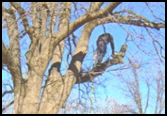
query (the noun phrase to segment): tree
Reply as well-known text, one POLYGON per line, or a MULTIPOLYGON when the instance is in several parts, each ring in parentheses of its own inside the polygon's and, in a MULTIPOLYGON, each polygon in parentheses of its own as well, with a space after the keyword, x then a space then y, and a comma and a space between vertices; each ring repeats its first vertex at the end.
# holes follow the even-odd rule
POLYGON ((165 77, 162 71, 163 69, 161 65, 157 63, 157 68, 154 68, 158 71, 157 72, 153 74, 147 72, 150 71, 155 72, 154 69, 147 70, 143 71, 145 72, 144 78, 140 73, 144 66, 141 65, 145 65, 137 60, 132 61, 130 58, 129 61, 131 68, 130 68, 132 72, 135 75, 132 77, 127 75, 125 76, 124 77, 121 73, 120 76, 120 80, 123 81, 123 87, 121 88, 131 101, 134 101, 134 103, 136 106, 137 112, 140 114, 146 114, 150 108, 151 105, 151 113, 149 110, 149 113, 160 114, 162 114, 165 107, 165 77), (144 86, 145 86, 145 88, 141 87, 144 86), (145 97, 142 97, 143 96, 145 97))
MULTIPOLYGON (((119 2, 106 3, 100 2, 85 3, 89 6, 81 7, 82 3, 63 2, 63 3, 42 2, 38 3, 34 2, 30 3, 24 3, 12 2, 8 4, 8 6, 2 3, 2 29, 6 29, 10 44, 5 46, 7 37, 3 36, 2 41, 2 69, 4 69, 4 65, 9 70, 12 77, 14 97, 14 106, 14 113, 58 113, 59 109, 61 108, 68 97, 74 85, 80 83, 89 82, 105 71, 105 69, 111 66, 123 63, 122 59, 125 55, 117 55, 117 56, 107 60, 105 62, 95 66, 87 72, 83 73, 82 64, 88 52, 88 45, 90 36, 94 28, 98 26, 98 25, 112 23, 132 25, 140 27, 144 27, 149 30, 152 29, 159 30, 165 27, 164 20, 157 17, 153 14, 153 15, 159 22, 151 21, 145 17, 127 9, 120 9, 123 3, 119 2), (68 45, 70 49, 75 48, 74 52, 70 51, 66 61, 70 61, 68 68, 65 75, 62 75, 60 69, 63 61, 65 49, 65 42, 70 41, 68 45), (30 40, 29 48, 24 54, 20 42, 25 37, 30 40), (26 76, 23 76, 21 56, 23 53, 26 58, 27 72, 26 76), (75 32, 82 26, 82 32, 76 45, 75 40, 75 32), (49 67, 49 74, 45 73, 49 67), (73 57, 70 59, 69 55, 73 57), (43 83, 46 78, 45 84, 43 83), (78 15, 75 15, 77 11, 78 15)), ((126 50, 120 49, 120 53, 125 54, 126 50)), ((157 51, 160 57, 163 57, 161 53, 157 51)), ((155 43, 159 42, 154 38, 155 43)), ((150 9, 149 3, 145 3, 149 7, 150 9)), ((162 50, 164 48, 159 44, 162 50)))

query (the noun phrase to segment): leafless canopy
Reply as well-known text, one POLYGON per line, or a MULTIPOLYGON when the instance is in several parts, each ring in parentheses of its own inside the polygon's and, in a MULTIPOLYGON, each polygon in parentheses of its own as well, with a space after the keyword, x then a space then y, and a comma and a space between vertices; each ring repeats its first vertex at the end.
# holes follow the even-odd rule
MULTIPOLYGON (((68 97, 74 85, 80 83, 89 82, 102 73, 107 68, 111 66, 123 63, 123 59, 127 50, 123 48, 126 44, 123 44, 117 56, 93 67, 90 71, 83 75, 82 64, 85 57, 88 52, 88 45, 90 36, 94 28, 101 24, 116 23, 119 25, 124 24, 158 30, 165 27, 165 21, 157 17, 153 14, 158 20, 158 22, 151 21, 145 17, 127 9, 121 10, 117 10, 123 6, 121 2, 115 2, 107 3, 99 2, 85 3, 85 6, 78 3, 70 2, 62 2, 58 3, 52 2, 33 2, 29 3, 12 2, 8 3, 2 3, 2 29, 6 29, 7 35, 2 35, 2 70, 5 65, 12 75, 13 90, 4 92, 5 95, 10 92, 14 92, 14 102, 12 101, 3 108, 3 110, 14 103, 14 113, 57 113, 68 97), (60 69, 63 59, 63 55, 65 46, 66 38, 71 41, 72 41, 75 49, 74 52, 71 52, 72 58, 69 64, 65 75, 62 76, 60 69), (25 38, 31 44, 27 45, 27 49, 25 54, 20 42, 20 41, 25 38), (27 70, 26 77, 23 73, 23 66, 21 62, 22 56, 26 59, 27 70), (76 36, 74 32, 80 28, 82 26, 82 32, 80 36, 76 35, 79 38, 76 44, 74 40, 76 36), (44 78, 47 77, 46 83, 42 87, 44 78), (8 37, 9 39, 9 45, 6 45, 8 37), (49 73, 46 75, 47 68, 49 68, 49 73)), ((150 8, 149 3, 145 3, 149 9, 150 8)), ((153 37, 155 43, 159 42, 153 37)), ((159 51, 157 52, 161 58, 159 51)), ((164 48, 159 44, 162 49, 164 48)), ((127 34, 131 34, 127 32, 127 34)))

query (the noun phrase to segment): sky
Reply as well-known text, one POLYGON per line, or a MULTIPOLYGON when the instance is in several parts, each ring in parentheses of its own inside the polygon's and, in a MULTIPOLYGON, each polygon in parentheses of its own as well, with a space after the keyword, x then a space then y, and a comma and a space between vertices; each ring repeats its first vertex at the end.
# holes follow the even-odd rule
MULTIPOLYGON (((124 64, 117 65, 109 68, 106 70, 111 70, 116 69, 120 67, 128 67, 129 63, 127 58, 135 59, 138 63, 142 62, 142 64, 147 63, 143 69, 138 69, 139 73, 140 71, 139 77, 148 77, 157 76, 158 71, 153 68, 157 66, 158 55, 157 57, 154 49, 151 41, 152 41, 150 37, 144 28, 134 26, 130 25, 121 25, 114 23, 110 23, 103 25, 97 26, 92 32, 90 38, 88 47, 89 49, 87 54, 84 60, 83 67, 85 69, 92 67, 93 63, 93 50, 97 48, 95 43, 99 35, 104 34, 104 26, 107 33, 109 33, 114 37, 115 49, 118 53, 124 43, 127 36, 127 32, 130 32, 133 36, 129 36, 129 40, 133 39, 133 41, 128 41, 128 47, 126 55, 124 59, 124 64), (138 49, 137 46, 141 46, 141 50, 138 49), (145 53, 151 54, 150 56, 145 53), (151 57, 154 56, 154 59, 151 57)), ((128 103, 132 99, 123 94, 125 93, 120 89, 126 86, 121 82, 121 78, 127 78, 133 79, 134 76, 130 70, 119 70, 117 71, 110 71, 106 72, 94 80, 97 83, 103 82, 99 85, 100 84, 94 84, 95 88, 95 92, 94 96, 96 99, 94 105, 96 105, 96 102, 101 102, 104 106, 105 104, 106 99, 111 98, 116 100, 122 103, 128 103)), ((151 21, 157 22, 157 19, 151 15, 152 12, 148 8, 145 3, 137 2, 133 3, 125 2, 127 3, 122 3, 119 7, 114 10, 115 11, 130 9, 134 11, 135 13, 140 14, 147 18, 151 21)), ((27 72, 26 61, 24 54, 28 49, 28 44, 29 46, 30 41, 26 35, 20 42, 21 48, 21 53, 22 72, 25 76, 27 72)), ((83 99, 78 96, 79 93, 78 88, 81 87, 85 92, 88 86, 89 88, 88 96, 84 96, 85 98, 90 97, 91 93, 90 85, 93 83, 85 83, 87 84, 75 85, 68 100, 70 100, 75 93, 76 99, 78 98, 83 99)), ((165 20, 165 12, 161 8, 161 4, 164 8, 166 3, 150 3, 151 5, 152 11, 154 11, 154 15, 159 17, 165 20)), ((153 36, 160 42, 163 47, 165 47, 165 29, 160 29, 160 31, 150 30, 154 33, 153 36), (157 35, 160 33, 162 36, 157 35)), ((8 83, 12 84, 10 74, 6 71, 7 69, 2 71, 2 77, 3 83, 8 83)), ((68 62, 64 59, 66 59, 67 53, 69 48, 65 49, 64 58, 61 66, 62 74, 65 74, 67 68, 68 62)), ((1 31, 3 32, 2 37, 4 42, 7 47, 9 43, 7 32, 5 28, 1 31)), ((77 30, 73 33, 77 36, 76 41, 77 42, 82 30, 83 26, 77 30)), ((111 54, 111 50, 108 45, 107 53, 104 59, 105 61, 111 54)), ((145 85, 141 85, 141 90, 143 94, 143 98, 147 90, 145 85)), ((163 62, 160 66, 160 70, 161 68, 164 72, 164 68, 163 62)), ((89 3, 82 3, 81 6, 88 6, 89 3)), ((150 106, 147 113, 152 113, 150 106)), ((80 16, 83 14, 84 10, 82 12, 78 12, 80 16)), ((71 22, 72 22, 76 19, 72 17, 71 22)), ((8 3, 4 3, 5 7, 7 7, 8 3)), ((151 94, 156 94, 153 90, 151 94)), ((103 4, 102 8, 106 6, 103 4)), ((27 5, 24 2, 23 5, 27 5)), ((8 86, 6 89, 10 89, 8 86)), ((143 103, 146 101, 143 99, 143 103)), ((79 95, 84 94, 83 92, 79 95)), ((74 46, 73 49, 74 52, 74 46)), ((47 75, 47 70, 46 73, 47 75)), ((3 87, 2 90, 3 92, 3 87)), ((84 101, 87 102, 89 101, 84 101)))

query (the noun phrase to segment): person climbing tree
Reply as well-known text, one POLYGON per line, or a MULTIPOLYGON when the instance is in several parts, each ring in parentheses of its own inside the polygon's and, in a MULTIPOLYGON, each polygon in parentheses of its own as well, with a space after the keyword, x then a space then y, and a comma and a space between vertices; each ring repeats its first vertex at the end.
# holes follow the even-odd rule
POLYGON ((105 34, 100 35, 97 40, 96 45, 97 45, 97 49, 94 55, 95 63, 95 64, 100 63, 105 55, 106 53, 107 45, 109 42, 112 50, 112 56, 113 56, 115 51, 114 50, 114 41, 112 35, 108 33, 103 33, 105 34))

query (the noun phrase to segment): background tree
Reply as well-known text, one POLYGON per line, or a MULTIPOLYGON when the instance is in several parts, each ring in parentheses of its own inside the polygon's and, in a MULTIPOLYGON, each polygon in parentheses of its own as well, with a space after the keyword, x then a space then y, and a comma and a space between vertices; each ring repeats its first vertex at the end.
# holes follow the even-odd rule
MULTIPOLYGON (((123 56, 105 60, 105 62, 93 67, 89 69, 83 68, 86 56, 89 55, 89 40, 93 30, 95 28, 99 25, 104 24, 115 23, 119 25, 127 34, 124 39, 129 35, 131 39, 125 42, 133 41, 133 45, 137 46, 139 50, 143 50, 136 41, 135 37, 131 31, 124 28, 124 24, 131 26, 135 26, 146 29, 144 31, 149 34, 153 44, 154 49, 160 61, 163 62, 164 54, 164 47, 153 34, 153 30, 160 37, 161 33, 160 29, 165 27, 165 23, 164 19, 156 15, 150 6, 150 3, 143 3, 148 9, 154 20, 151 20, 141 14, 138 14, 134 9, 126 8, 126 3, 115 2, 109 3, 98 2, 88 3, 79 3, 65 2, 61 3, 43 2, 38 3, 34 2, 30 3, 24 3, 12 2, 10 3, 2 3, 2 31, 4 32, 2 36, 2 69, 10 71, 12 82, 11 88, 4 89, 2 97, 9 93, 14 93, 14 99, 10 103, 3 106, 3 111, 9 106, 14 103, 14 113, 57 113, 63 105, 69 96, 74 85, 79 83, 90 82, 103 73, 107 68, 124 62, 122 60, 123 56), (68 63, 66 72, 63 75, 61 70, 64 59, 68 63), (26 71, 23 67, 26 65, 28 67, 26 71), (83 31, 78 34, 77 30, 83 31), (25 41, 23 45, 21 44, 23 40, 25 41)), ((164 10, 164 8, 160 3, 159 7, 164 10)), ((142 42, 146 40, 141 37, 140 38, 142 42)), ((121 47, 118 49, 125 54, 126 51, 121 51, 121 47)), ((145 112, 139 109, 139 113, 143 113, 145 112)), ((145 48, 143 52, 148 52, 145 48)), ((104 32, 106 32, 106 28, 104 28, 104 32)), ((134 29, 134 31, 138 31, 138 29, 134 29)), ((135 102, 140 106, 139 102, 135 102)), ((158 99, 156 103, 159 103, 158 99)))

